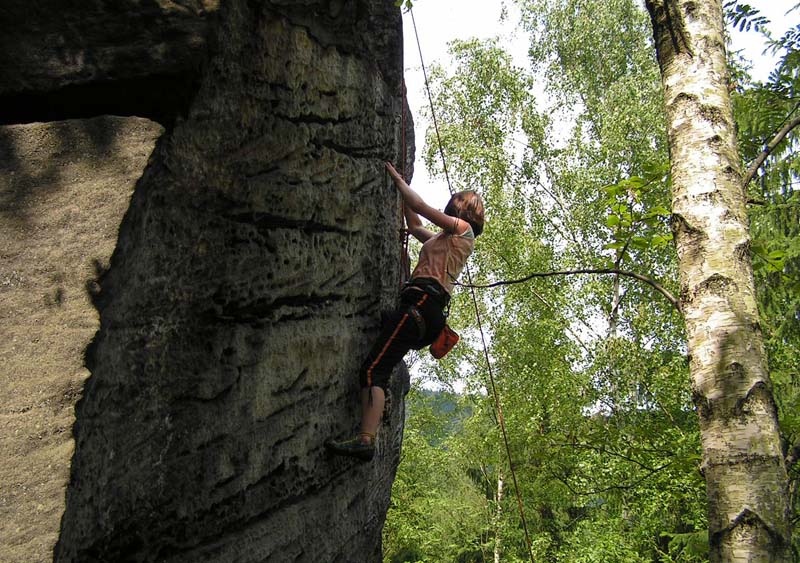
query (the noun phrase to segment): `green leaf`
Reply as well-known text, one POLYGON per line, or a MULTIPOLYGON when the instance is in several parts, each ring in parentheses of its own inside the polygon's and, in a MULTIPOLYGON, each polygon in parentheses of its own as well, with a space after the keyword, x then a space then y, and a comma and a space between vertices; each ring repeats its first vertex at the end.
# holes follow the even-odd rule
POLYGON ((622 202, 616 202, 612 207, 612 211, 617 214, 621 216, 628 215, 629 217, 628 207, 626 203, 622 202))
POLYGON ((652 247, 658 248, 666 246, 672 239, 672 235, 671 233, 667 235, 654 235, 651 240, 652 247))
POLYGON ((656 206, 649 209, 647 214, 653 216, 668 217, 672 214, 670 210, 663 206, 656 206))

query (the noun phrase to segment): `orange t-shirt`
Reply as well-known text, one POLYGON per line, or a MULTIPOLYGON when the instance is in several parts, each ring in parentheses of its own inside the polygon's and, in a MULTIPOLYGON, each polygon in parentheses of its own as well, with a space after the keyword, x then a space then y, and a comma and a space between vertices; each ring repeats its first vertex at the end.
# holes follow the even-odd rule
POLYGON ((421 248, 418 263, 411 276, 412 280, 416 278, 428 278, 436 280, 451 295, 455 283, 461 273, 469 256, 474 248, 475 238, 470 226, 463 234, 459 235, 444 231, 438 233, 426 241, 421 248))

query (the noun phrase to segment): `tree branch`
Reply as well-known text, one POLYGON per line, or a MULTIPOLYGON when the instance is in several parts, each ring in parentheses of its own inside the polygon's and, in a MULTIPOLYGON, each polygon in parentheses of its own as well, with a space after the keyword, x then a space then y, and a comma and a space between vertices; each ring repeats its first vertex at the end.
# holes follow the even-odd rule
POLYGON ((602 268, 598 269, 583 269, 543 272, 535 272, 521 278, 513 280, 503 280, 487 284, 467 284, 456 282, 460 286, 479 289, 491 288, 505 285, 509 285, 523 283, 534 278, 582 274, 614 274, 633 278, 643 282, 649 285, 664 296, 677 310, 682 313, 682 311, 679 300, 661 285, 655 281, 643 275, 636 273, 613 268, 602 268))
POLYGON ((742 185, 745 187, 750 183, 758 170, 763 164, 771 153, 783 139, 787 136, 789 132, 800 124, 800 115, 786 124, 767 145, 763 152, 755 159, 748 169, 744 177, 742 185))
MULTIPOLYGON (((656 472, 662 468, 656 469, 646 465, 639 461, 633 458, 602 446, 597 446, 587 443, 556 443, 559 447, 582 449, 586 449, 601 454, 606 454, 619 458, 636 465, 642 469, 651 473, 656 472)), ((668 456, 674 455, 674 452, 661 451, 657 450, 658 453, 668 456)))
POLYGON ((627 484, 613 485, 596 489, 580 490, 573 487, 568 481, 567 477, 556 474, 552 469, 550 472, 551 476, 562 483, 573 494, 577 496, 593 496, 614 490, 621 491, 630 491, 657 473, 671 466, 674 462, 670 462, 653 469, 649 469, 643 476, 627 484))

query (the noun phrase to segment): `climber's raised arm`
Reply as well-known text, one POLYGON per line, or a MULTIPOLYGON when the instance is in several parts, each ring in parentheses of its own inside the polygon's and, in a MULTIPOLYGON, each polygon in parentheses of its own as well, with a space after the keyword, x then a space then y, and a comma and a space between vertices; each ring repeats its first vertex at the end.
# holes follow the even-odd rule
POLYGON ((418 214, 411 209, 409 205, 404 205, 404 212, 408 233, 415 237, 419 241, 423 243, 433 236, 435 233, 424 227, 418 214))
MULTIPOLYGON (((467 222, 447 214, 427 204, 405 181, 390 163, 386 161, 386 169, 392 177, 405 202, 406 208, 416 215, 424 217, 445 231, 460 234, 466 231, 469 226, 467 222)), ((420 238, 415 232, 415 227, 408 223, 409 232, 422 242, 428 240, 434 234, 421 226, 421 220, 418 227, 424 229, 428 233, 421 233, 425 238, 420 238)), ((406 215, 407 222, 409 216, 407 210, 406 215)))

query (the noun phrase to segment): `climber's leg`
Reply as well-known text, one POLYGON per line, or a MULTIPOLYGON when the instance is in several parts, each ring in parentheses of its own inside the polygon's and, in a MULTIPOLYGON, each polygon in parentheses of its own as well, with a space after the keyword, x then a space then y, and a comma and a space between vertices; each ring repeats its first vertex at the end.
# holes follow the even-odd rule
POLYGON ((361 391, 362 416, 360 430, 356 437, 342 441, 334 441, 330 440, 325 443, 326 449, 335 454, 357 458, 368 462, 374 457, 376 446, 376 433, 380 423, 385 401, 385 391, 380 387, 364 387, 361 391))
POLYGON ((385 393, 383 388, 377 386, 361 388, 361 399, 362 411, 360 440, 365 444, 369 444, 373 443, 380 424, 385 402, 385 393))
POLYGON ((379 428, 385 405, 387 388, 392 371, 397 364, 411 348, 418 348, 424 334, 424 324, 414 317, 420 315, 419 310, 428 300, 428 295, 420 291, 404 293, 401 297, 401 306, 386 318, 380 334, 374 343, 362 366, 360 373, 362 417, 360 431, 356 437, 345 441, 326 441, 326 448, 334 453, 369 460, 375 455, 375 436, 379 428))

